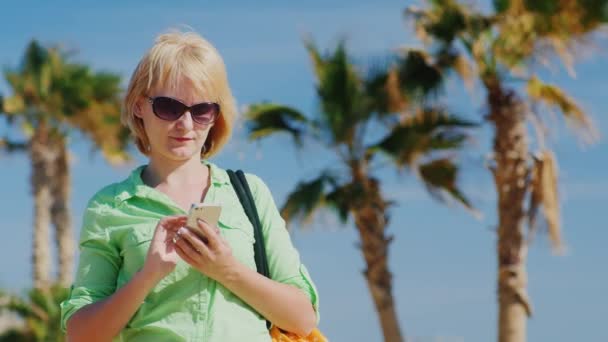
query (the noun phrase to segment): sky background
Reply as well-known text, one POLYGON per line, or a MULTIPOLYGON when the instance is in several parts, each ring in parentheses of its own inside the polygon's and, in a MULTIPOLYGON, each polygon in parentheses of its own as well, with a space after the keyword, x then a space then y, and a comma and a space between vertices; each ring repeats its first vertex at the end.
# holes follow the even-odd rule
MULTIPOLYGON (((343 37, 351 54, 361 61, 385 55, 400 46, 419 45, 402 15, 408 1, 314 1, 300 2, 268 1, 179 2, 63 1, 3 1, 0 16, 0 66, 16 68, 27 44, 33 37, 48 45, 58 43, 77 53, 74 58, 95 68, 121 74, 125 83, 141 57, 152 44, 156 35, 170 28, 187 25, 211 41, 224 57, 233 91, 239 105, 265 100, 288 104, 310 114, 317 110, 312 69, 301 40, 308 33, 323 51, 332 47, 343 37)), ((389 254, 398 316, 403 330, 415 342, 482 342, 496 340, 495 197, 491 177, 482 164, 491 142, 491 131, 486 127, 476 132, 468 152, 462 156, 463 173, 461 181, 466 193, 484 216, 477 218, 456 205, 443 205, 431 199, 412 174, 384 169, 378 171, 385 196, 395 201, 388 233, 396 235, 389 254)), ((607 341, 608 294, 606 209, 608 201, 608 146, 605 139, 586 147, 557 120, 549 123, 552 135, 548 142, 555 149, 560 165, 560 187, 564 234, 568 249, 565 256, 552 256, 546 237, 537 237, 529 252, 529 290, 535 314, 529 321, 529 341, 607 341)), ((358 248, 358 236, 352 224, 341 226, 329 215, 323 215, 304 230, 293 230, 292 237, 321 292, 321 328, 332 341, 381 341, 381 330, 362 273, 365 264, 358 248)), ((31 286, 31 246, 32 208, 29 161, 24 154, 0 157, 0 213, 3 237, 0 241, 0 286, 16 292, 31 286)), ((240 168, 264 178, 280 204, 299 180, 309 179, 336 161, 323 147, 310 144, 301 152, 294 152, 286 138, 274 138, 258 143, 248 143, 238 128, 231 143, 213 161, 225 168, 240 168)), ((89 198, 104 185, 124 179, 134 167, 146 162, 139 154, 129 166, 110 167, 85 139, 75 134, 71 140, 73 192, 71 201, 76 238, 79 233, 82 212, 89 198)), ((604 134, 608 133, 606 46, 599 46, 600 51, 576 64, 576 78, 572 79, 561 69, 541 73, 544 79, 560 84, 582 104, 604 134)), ((481 118, 483 93, 478 89, 466 93, 460 83, 454 81, 447 84, 443 101, 459 114, 472 119, 481 118)), ((0 122, 0 135, 20 136, 0 122)), ((11 93, 6 82, 1 79, 0 93, 11 93)))

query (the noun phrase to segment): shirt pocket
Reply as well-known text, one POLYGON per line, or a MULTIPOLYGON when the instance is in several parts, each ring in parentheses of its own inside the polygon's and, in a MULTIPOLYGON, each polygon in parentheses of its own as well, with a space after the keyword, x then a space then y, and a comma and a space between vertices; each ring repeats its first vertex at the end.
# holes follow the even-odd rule
MULTIPOLYGON (((147 255, 154 233, 155 226, 151 228, 150 227, 140 226, 128 231, 124 239, 123 247, 121 251, 121 255, 123 263, 122 269, 123 277, 121 286, 128 282, 144 265, 147 257, 147 255)), ((159 293, 170 284, 174 282, 178 279, 176 272, 178 270, 186 270, 190 268, 186 262, 179 258, 175 269, 160 280, 151 291, 145 301, 150 301, 150 296, 155 295, 159 293)))
POLYGON ((154 233, 149 231, 143 226, 139 227, 134 227, 127 232, 126 233, 122 246, 121 255, 123 263, 123 272, 130 278, 144 266, 150 244, 154 233))
POLYGON ((220 233, 225 239, 231 247, 233 255, 241 262, 250 268, 256 270, 254 255, 254 246, 255 240, 253 232, 253 227, 248 219, 239 215, 233 215, 227 216, 220 216, 218 227, 220 229, 220 233))

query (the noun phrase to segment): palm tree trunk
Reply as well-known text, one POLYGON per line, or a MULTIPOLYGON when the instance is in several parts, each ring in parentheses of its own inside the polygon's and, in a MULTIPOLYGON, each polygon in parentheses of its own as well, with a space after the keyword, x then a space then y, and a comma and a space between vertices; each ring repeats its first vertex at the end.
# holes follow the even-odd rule
POLYGON ((528 186, 527 181, 529 175, 528 156, 528 147, 524 108, 513 92, 507 91, 501 88, 498 82, 485 83, 488 87, 488 97, 491 113, 488 119, 495 125, 494 151, 496 164, 493 170, 495 183, 498 196, 498 211, 499 221, 497 246, 498 264, 498 302, 499 306, 498 325, 498 342, 526 342, 526 329, 527 317, 531 315, 531 309, 526 291, 527 281, 527 274, 525 266, 527 254, 527 247, 523 231, 525 218, 524 201, 528 186))
POLYGON ((397 316, 392 291, 392 276, 388 266, 388 248, 393 237, 385 237, 385 228, 388 223, 388 218, 385 213, 387 205, 381 195, 378 183, 375 179, 369 179, 359 170, 354 170, 355 176, 355 185, 362 188, 364 194, 364 203, 357 205, 353 211, 356 226, 359 232, 361 241, 361 247, 367 268, 364 273, 368 287, 378 313, 385 342, 399 342, 404 341, 397 316))
POLYGON ((65 287, 71 286, 72 278, 72 273, 74 253, 74 245, 69 206, 70 182, 68 152, 64 137, 53 139, 57 142, 53 146, 56 150, 56 157, 54 161, 54 175, 51 184, 52 197, 51 218, 55 229, 55 233, 59 263, 59 284, 65 287))
POLYGON ((32 168, 31 181, 34 202, 33 235, 32 244, 33 282, 34 287, 38 289, 47 289, 49 286, 50 264, 49 234, 51 197, 50 180, 53 174, 52 167, 52 161, 53 157, 51 149, 49 147, 49 132, 44 124, 41 124, 35 131, 30 143, 30 156, 32 168))

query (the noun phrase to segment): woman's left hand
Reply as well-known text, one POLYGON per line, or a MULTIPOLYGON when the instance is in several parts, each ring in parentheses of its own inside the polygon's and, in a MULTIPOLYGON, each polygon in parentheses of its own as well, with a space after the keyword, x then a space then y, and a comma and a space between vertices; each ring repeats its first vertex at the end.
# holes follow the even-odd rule
POLYGON ((214 227, 199 219, 197 222, 199 227, 207 241, 204 241, 189 229, 182 227, 175 231, 175 236, 174 240, 177 254, 185 261, 200 272, 222 284, 226 278, 235 268, 235 263, 237 262, 232 253, 232 249, 226 240, 221 236, 217 227, 214 227))

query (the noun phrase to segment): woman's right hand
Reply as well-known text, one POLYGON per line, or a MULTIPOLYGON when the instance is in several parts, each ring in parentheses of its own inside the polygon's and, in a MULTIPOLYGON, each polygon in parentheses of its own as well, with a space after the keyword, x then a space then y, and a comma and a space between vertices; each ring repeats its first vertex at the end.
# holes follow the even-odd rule
POLYGON ((147 256, 142 271, 156 280, 159 281, 174 270, 176 264, 179 257, 175 250, 175 245, 172 241, 176 231, 181 227, 186 225, 187 220, 187 216, 169 216, 161 219, 157 225, 151 242, 148 251, 147 256))

